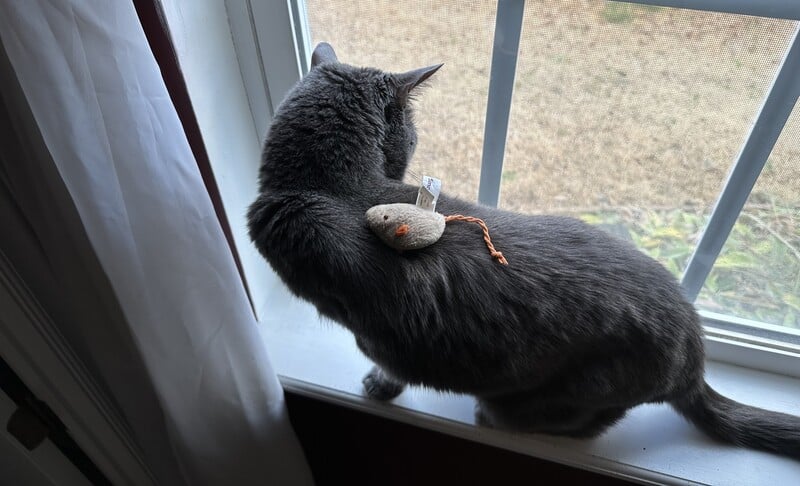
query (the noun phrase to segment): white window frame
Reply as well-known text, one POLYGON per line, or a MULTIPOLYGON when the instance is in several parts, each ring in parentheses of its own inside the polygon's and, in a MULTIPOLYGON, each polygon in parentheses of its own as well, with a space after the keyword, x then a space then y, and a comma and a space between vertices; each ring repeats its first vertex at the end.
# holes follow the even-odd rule
MULTIPOLYGON (((252 0, 228 0, 226 4, 251 108, 258 133, 265 134, 269 118, 287 92, 309 68, 310 38, 304 0, 286 0, 265 3, 252 0)), ((713 266, 791 112, 800 91, 800 42, 796 31, 751 129, 733 165, 704 232, 688 264, 681 282, 690 301, 695 299, 713 266)), ((498 201, 506 138, 525 0, 498 0, 495 36, 492 60, 478 201, 495 207, 498 201)), ((706 330, 707 352, 709 358, 760 370, 800 377, 800 331, 700 310, 706 330)), ((800 3, 777 0, 628 0, 629 3, 731 13, 794 20, 800 20, 800 3)))

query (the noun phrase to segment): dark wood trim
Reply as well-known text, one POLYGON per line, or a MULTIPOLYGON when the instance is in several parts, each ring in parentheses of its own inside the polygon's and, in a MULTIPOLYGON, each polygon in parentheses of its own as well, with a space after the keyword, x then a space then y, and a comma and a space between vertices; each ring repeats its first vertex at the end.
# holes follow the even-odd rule
POLYGON ((594 486, 633 484, 622 480, 581 470, 390 420, 293 394, 287 392, 286 399, 293 427, 300 440, 318 486, 335 485, 379 485, 383 486, 404 485, 455 485, 459 486, 482 485, 512 486, 519 485, 590 484, 594 486))

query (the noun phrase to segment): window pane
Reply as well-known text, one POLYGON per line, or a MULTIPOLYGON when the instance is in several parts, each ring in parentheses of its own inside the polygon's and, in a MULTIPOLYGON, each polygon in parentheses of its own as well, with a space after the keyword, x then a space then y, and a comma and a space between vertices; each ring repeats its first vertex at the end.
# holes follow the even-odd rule
POLYGON ((800 135, 800 113, 795 108, 780 137, 733 230, 713 268, 697 300, 698 308, 800 330, 800 135))
MULTIPOLYGON (((591 222, 605 224, 632 240, 680 276, 734 159, 752 123, 793 33, 793 22, 734 15, 606 2, 527 2, 501 192, 501 207, 528 212, 555 212, 581 216, 591 222)), ((792 183, 796 195, 800 178, 792 183)), ((764 176, 776 182, 779 174, 764 176)))
MULTIPOLYGON (((508 209, 576 215, 625 236, 680 276, 787 47, 796 22, 744 16, 606 2, 564 1, 527 1, 501 191, 501 206, 508 209)), ((440 62, 446 63, 416 102, 420 141, 408 182, 416 182, 423 173, 442 178, 446 191, 474 201, 479 178, 496 0, 482 2, 391 0, 362 2, 307 0, 312 42, 331 41, 343 62, 399 71, 440 62)), ((700 297, 699 308, 780 325, 798 326, 800 266, 799 242, 800 179, 794 114, 700 297)))
POLYGON ((306 0, 313 45, 321 41, 330 41, 342 61, 350 64, 372 66, 387 70, 402 71, 438 63, 445 63, 416 101, 419 143, 408 179, 410 183, 420 183, 422 175, 431 175, 443 179, 444 191, 471 200, 476 200, 480 169, 484 120, 488 89, 488 79, 494 31, 496 1, 469 2, 453 1, 383 0, 366 2, 306 0))

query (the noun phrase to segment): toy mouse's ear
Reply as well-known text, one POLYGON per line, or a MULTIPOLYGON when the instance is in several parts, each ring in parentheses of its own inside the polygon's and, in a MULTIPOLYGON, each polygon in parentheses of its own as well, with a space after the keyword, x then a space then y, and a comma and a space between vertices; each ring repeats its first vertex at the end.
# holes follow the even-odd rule
POLYGON ((439 69, 444 65, 442 64, 438 64, 394 75, 395 80, 396 90, 395 97, 402 102, 407 101, 409 93, 435 73, 439 69))
POLYGON ((320 42, 315 48, 312 54, 311 67, 313 68, 320 64, 330 62, 338 62, 338 60, 335 52, 331 45, 325 42, 320 42))

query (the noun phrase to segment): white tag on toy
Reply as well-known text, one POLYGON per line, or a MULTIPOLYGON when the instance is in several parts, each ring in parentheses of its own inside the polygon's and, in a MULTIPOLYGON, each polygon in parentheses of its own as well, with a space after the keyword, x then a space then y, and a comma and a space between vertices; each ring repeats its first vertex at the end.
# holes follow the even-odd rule
POLYGON ((419 189, 416 202, 416 206, 427 210, 434 211, 441 189, 441 181, 436 178, 428 176, 423 176, 422 184, 419 189))

